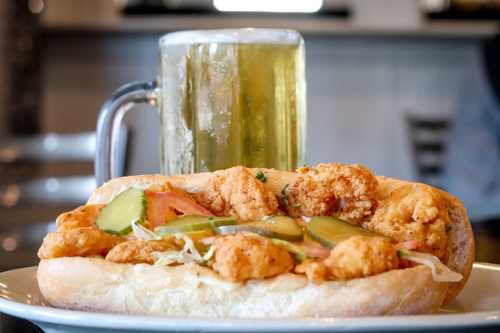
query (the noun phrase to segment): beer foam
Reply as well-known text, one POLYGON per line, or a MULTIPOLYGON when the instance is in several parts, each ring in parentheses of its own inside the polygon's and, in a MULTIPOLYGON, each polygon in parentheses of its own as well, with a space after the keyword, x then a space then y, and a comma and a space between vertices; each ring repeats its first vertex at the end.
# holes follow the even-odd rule
POLYGON ((204 30, 182 31, 166 34, 160 38, 160 45, 186 44, 199 43, 232 43, 251 44, 255 43, 272 44, 294 45, 302 43, 302 37, 297 31, 288 29, 264 29, 246 28, 244 29, 224 29, 204 30))

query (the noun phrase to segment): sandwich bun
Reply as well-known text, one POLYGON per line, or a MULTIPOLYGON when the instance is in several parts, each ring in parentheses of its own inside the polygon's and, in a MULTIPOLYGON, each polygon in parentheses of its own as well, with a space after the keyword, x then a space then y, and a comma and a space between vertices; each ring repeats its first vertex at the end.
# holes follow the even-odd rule
POLYGON ((446 294, 447 284, 434 282, 430 270, 423 266, 399 270, 395 270, 369 277, 342 282, 330 281, 319 284, 310 283, 304 275, 284 274, 265 280, 251 280, 244 284, 231 283, 223 280, 210 269, 196 265, 183 265, 171 267, 160 267, 142 264, 118 264, 98 258, 73 257, 41 260, 38 270, 38 284, 47 302, 56 307, 88 311, 143 315, 171 316, 176 317, 243 318, 329 317, 370 316, 389 314, 415 314, 431 312, 439 308, 446 294))
MULTIPOLYGON (((422 266, 393 270, 373 276, 345 281, 326 281, 318 284, 308 281, 305 276, 289 273, 263 280, 251 280, 243 284, 228 282, 210 269, 194 264, 166 267, 161 267, 143 264, 118 264, 99 258, 68 257, 42 260, 38 266, 37 279, 41 292, 49 304, 62 308, 127 314, 189 317, 228 318, 336 317, 416 314, 432 312, 453 299, 461 290, 469 277, 474 259, 474 242, 471 228, 465 209, 460 201, 446 192, 441 192, 446 200, 451 222, 448 234, 448 267, 464 276, 460 282, 452 283, 435 282, 429 268, 422 266)), ((155 175, 133 176, 114 179, 97 189, 86 204, 107 204, 117 195, 129 187, 144 189, 152 185, 168 182, 191 193, 199 192, 214 173, 201 173, 197 174, 171 176, 155 175)), ((266 186, 278 196, 284 186, 292 182, 297 174, 269 169, 252 169, 253 172, 264 171, 267 176, 266 186)), ((378 198, 383 199, 400 186, 411 184, 415 186, 428 186, 423 184, 414 183, 378 176, 378 198)))

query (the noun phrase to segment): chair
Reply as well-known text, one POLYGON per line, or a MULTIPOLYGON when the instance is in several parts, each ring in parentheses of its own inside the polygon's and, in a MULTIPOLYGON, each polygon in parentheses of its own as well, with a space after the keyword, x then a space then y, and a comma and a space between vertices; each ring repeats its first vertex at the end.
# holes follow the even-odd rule
POLYGON ((417 180, 430 185, 438 187, 442 187, 442 181, 443 167, 450 124, 450 118, 445 116, 423 115, 412 113, 406 113, 406 121, 409 137, 409 141, 417 180))

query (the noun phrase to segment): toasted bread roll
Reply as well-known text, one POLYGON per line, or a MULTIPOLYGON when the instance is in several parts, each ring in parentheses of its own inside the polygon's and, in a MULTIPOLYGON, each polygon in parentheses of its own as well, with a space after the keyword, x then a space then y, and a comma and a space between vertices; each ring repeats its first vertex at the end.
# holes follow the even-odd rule
POLYGON ((442 303, 447 289, 447 284, 434 282, 429 270, 423 266, 400 270, 395 270, 369 277, 341 282, 325 282, 318 284, 310 283, 305 276, 287 273, 266 280, 252 280, 244 284, 232 283, 222 279, 210 269, 195 265, 183 265, 166 268, 141 264, 117 264, 100 259, 75 257, 42 260, 38 269, 38 283, 45 298, 51 305, 62 308, 127 314, 184 317, 235 318, 269 318, 367 316, 428 313, 437 310, 442 303))
MULTIPOLYGON (((63 308, 120 313, 171 316, 190 316, 220 318, 270 318, 303 317, 368 316, 391 314, 415 314, 431 312, 453 299, 462 289, 470 274, 474 257, 474 242, 470 224, 465 210, 460 200, 446 193, 431 187, 444 201, 443 207, 449 217, 446 248, 446 265, 464 276, 458 283, 440 283, 433 280, 430 269, 424 266, 402 269, 395 269, 368 277, 343 281, 323 281, 319 283, 310 282, 304 275, 285 273, 266 279, 250 280, 245 283, 235 283, 224 279, 213 270, 193 264, 163 267, 141 264, 127 264, 110 262, 99 258, 85 258, 81 257, 45 259, 40 262, 37 277, 41 292, 50 304, 63 308)), ((98 188, 89 199, 87 204, 98 205, 107 204, 118 194, 130 187, 145 188, 168 181, 174 186, 193 194, 200 194, 215 177, 213 172, 187 175, 171 176, 155 175, 133 176, 115 179, 98 188)), ((280 198, 285 187, 297 180, 297 173, 265 169, 252 169, 252 173, 263 172, 266 177, 265 187, 280 198)), ((379 201, 388 198, 392 192, 406 185, 430 187, 426 185, 377 176, 378 183, 376 197, 379 201)))

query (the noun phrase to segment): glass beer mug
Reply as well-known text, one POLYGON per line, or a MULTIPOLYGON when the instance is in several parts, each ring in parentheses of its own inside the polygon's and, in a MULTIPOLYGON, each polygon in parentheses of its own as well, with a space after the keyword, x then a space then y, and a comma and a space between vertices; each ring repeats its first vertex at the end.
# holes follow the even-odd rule
POLYGON ((161 61, 157 81, 132 83, 121 88, 105 103, 100 113, 97 128, 96 180, 99 185, 115 176, 117 134, 123 114, 139 103, 149 103, 158 107, 160 114, 160 171, 167 175, 219 170, 236 165, 292 170, 304 163, 306 115, 305 58, 303 40, 298 32, 290 30, 260 29, 234 29, 226 30, 186 31, 167 34, 159 40, 161 61))

